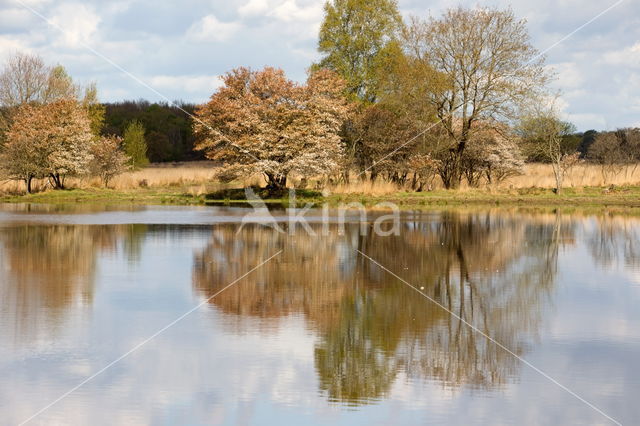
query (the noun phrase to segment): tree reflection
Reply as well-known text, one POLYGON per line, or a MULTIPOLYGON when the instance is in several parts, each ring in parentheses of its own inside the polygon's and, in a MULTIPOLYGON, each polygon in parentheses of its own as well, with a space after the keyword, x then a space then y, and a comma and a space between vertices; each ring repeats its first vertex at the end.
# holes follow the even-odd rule
POLYGON ((518 360, 464 323, 473 325, 517 354, 524 354, 535 339, 556 273, 558 249, 561 245, 573 242, 573 226, 558 215, 525 219, 507 214, 467 214, 443 213, 439 217, 405 222, 400 236, 382 237, 362 234, 358 226, 349 227, 343 237, 336 230, 327 237, 312 237, 302 233, 290 237, 259 226, 245 228, 236 235, 236 228, 222 226, 215 229, 208 246, 195 257, 193 286, 207 298, 280 249, 282 254, 210 301, 225 313, 271 319, 294 313, 302 313, 319 333, 320 340, 315 349, 315 362, 322 389, 330 399, 356 404, 384 397, 401 371, 411 376, 436 379, 446 386, 494 387, 504 384, 518 373, 518 360), (357 248, 399 275, 441 306, 437 306, 356 252, 357 248))
POLYGON ((637 219, 619 216, 612 216, 606 215, 599 218, 597 224, 589 234, 586 240, 591 255, 595 262, 602 266, 611 266, 620 261, 624 262, 624 266, 632 268, 640 266, 640 234, 637 219))
POLYGON ((13 329, 16 339, 29 340, 39 333, 55 330, 70 307, 88 305, 92 303, 94 292, 94 284, 98 254, 106 250, 115 250, 121 238, 127 255, 134 257, 142 235, 139 227, 132 231, 129 225, 112 226, 58 225, 24 225, 0 228, 0 236, 3 274, 0 286, 0 306, 8 319, 13 323, 13 329))

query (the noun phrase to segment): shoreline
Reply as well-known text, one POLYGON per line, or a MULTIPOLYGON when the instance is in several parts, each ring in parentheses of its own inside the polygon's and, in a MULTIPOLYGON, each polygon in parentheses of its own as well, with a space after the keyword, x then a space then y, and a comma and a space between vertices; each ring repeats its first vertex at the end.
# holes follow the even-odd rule
MULTIPOLYGON (((558 196, 552 190, 536 188, 501 190, 474 189, 452 190, 438 190, 427 192, 399 192, 381 195, 358 193, 332 194, 325 197, 314 191, 300 191, 297 195, 297 203, 301 205, 327 203, 332 206, 354 202, 361 203, 367 207, 372 207, 379 203, 386 202, 394 203, 402 209, 427 209, 440 207, 462 207, 466 206, 489 207, 599 208, 636 209, 640 208, 640 186, 622 186, 618 187, 593 187, 567 188, 558 196)), ((240 189, 232 190, 236 193, 231 197, 214 194, 192 194, 185 188, 151 188, 127 190, 103 189, 79 189, 53 190, 27 195, 0 195, 0 203, 73 204, 200 205, 248 205, 240 189)), ((268 205, 288 205, 288 198, 272 198, 263 200, 268 205)))

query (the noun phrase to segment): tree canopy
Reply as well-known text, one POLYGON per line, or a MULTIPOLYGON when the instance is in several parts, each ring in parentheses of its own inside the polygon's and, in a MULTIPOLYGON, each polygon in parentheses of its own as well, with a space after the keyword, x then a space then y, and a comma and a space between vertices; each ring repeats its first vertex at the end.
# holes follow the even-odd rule
POLYGON ((287 78, 281 69, 267 67, 260 71, 254 71, 247 68, 237 68, 224 76, 224 85, 212 96, 210 101, 197 110, 194 124, 198 138, 196 149, 203 150, 208 158, 223 163, 224 176, 228 180, 260 173, 265 177, 271 189, 280 190, 284 188, 289 174, 293 171, 307 175, 322 174, 337 168, 343 149, 338 133, 347 110, 347 103, 343 95, 345 84, 335 73, 327 70, 318 70, 310 75, 305 85, 297 84, 287 78))
POLYGON ((402 28, 402 20, 395 0, 333 0, 326 3, 324 9, 324 19, 320 30, 318 48, 323 57, 316 68, 327 68, 333 70, 346 80, 348 92, 362 101, 375 102, 379 75, 378 70, 383 64, 402 28))
POLYGON ((433 101, 441 124, 452 142, 447 160, 454 165, 450 169, 451 175, 443 177, 453 186, 459 185, 463 173, 461 160, 473 131, 473 124, 479 121, 514 119, 520 106, 527 101, 545 85, 549 78, 544 66, 544 59, 531 44, 525 21, 516 18, 510 9, 503 10, 488 8, 467 9, 459 7, 445 11, 443 17, 424 20, 413 18, 405 33, 406 50, 418 60, 423 61, 445 76, 446 83, 445 90, 434 93, 433 101))

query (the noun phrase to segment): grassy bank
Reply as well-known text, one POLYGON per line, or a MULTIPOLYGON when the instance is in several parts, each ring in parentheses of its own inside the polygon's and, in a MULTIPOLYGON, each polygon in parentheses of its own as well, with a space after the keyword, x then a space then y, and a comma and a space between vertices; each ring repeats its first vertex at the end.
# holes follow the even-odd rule
MULTIPOLYGON (((448 206, 499 206, 567 208, 576 207, 586 207, 627 209, 640 207, 640 167, 633 165, 622 168, 613 175, 603 175, 601 167, 583 164, 573 169, 567 180, 565 190, 559 196, 551 190, 554 182, 551 166, 542 164, 527 164, 524 175, 511 178, 498 187, 466 188, 450 191, 437 187, 432 191, 418 193, 409 192, 393 184, 379 180, 374 183, 355 179, 348 185, 340 184, 329 187, 330 195, 323 197, 319 191, 311 189, 297 192, 298 202, 328 203, 336 207, 339 203, 358 202, 371 206, 384 201, 394 202, 402 208, 422 208, 448 206)), ((139 204, 196 205, 217 204, 240 205, 246 202, 242 187, 250 185, 265 185, 263 181, 256 179, 224 185, 215 180, 215 168, 210 162, 157 165, 118 176, 111 184, 111 189, 104 189, 97 178, 69 179, 68 184, 75 189, 59 191, 47 189, 47 180, 35 182, 36 194, 23 195, 25 185, 21 182, 10 181, 0 184, 0 202, 25 203, 74 204, 139 204)), ((269 204, 287 204, 287 199, 270 199, 269 204)))
MULTIPOLYGON (((505 189, 501 190, 471 189, 451 191, 439 190, 418 193, 398 192, 379 195, 352 193, 340 193, 323 196, 318 191, 302 191, 297 194, 298 202, 327 203, 335 207, 342 203, 357 202, 370 206, 385 201, 392 202, 404 209, 445 206, 474 206, 571 207, 613 207, 636 208, 640 207, 640 186, 624 186, 610 188, 596 187, 568 188, 558 195, 549 189, 532 188, 528 189, 505 189)), ((241 205, 246 203, 241 189, 197 193, 186 187, 171 186, 160 188, 143 188, 123 190, 90 188, 55 191, 51 190, 29 195, 6 195, 0 197, 0 202, 21 203, 40 203, 63 204, 75 203, 177 205, 205 205, 210 204, 241 205)), ((266 200, 269 204, 285 204, 289 201, 285 197, 266 200)))

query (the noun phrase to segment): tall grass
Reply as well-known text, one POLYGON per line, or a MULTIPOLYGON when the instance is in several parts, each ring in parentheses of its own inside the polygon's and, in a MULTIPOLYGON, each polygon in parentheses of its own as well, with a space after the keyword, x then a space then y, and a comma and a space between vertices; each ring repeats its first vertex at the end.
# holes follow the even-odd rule
MULTIPOLYGON (((264 180, 259 177, 224 185, 215 179, 216 168, 210 163, 202 162, 161 165, 153 165, 141 170, 127 172, 114 178, 109 187, 118 190, 133 190, 139 188, 176 188, 194 195, 200 195, 228 187, 240 187, 250 185, 265 185, 264 180)), ((565 180, 565 187, 640 185, 640 164, 624 166, 611 170, 604 170, 599 165, 581 164, 572 169, 565 180)), ((486 190, 528 188, 553 188, 555 184, 552 168, 546 164, 529 164, 525 166, 523 175, 510 178, 497 185, 485 186, 486 190)), ((353 179, 350 183, 329 185, 328 190, 335 194, 353 194, 386 195, 407 189, 380 179, 373 183, 367 180, 353 179)), ((69 188, 99 188, 103 186, 100 179, 93 177, 69 178, 66 183, 69 188)), ((2 181, 0 185, 0 192, 7 194, 24 194, 24 182, 2 181)), ((46 180, 36 180, 33 185, 37 192, 50 188, 46 180)), ((312 179, 308 186, 312 188, 318 187, 312 179)), ((437 189, 442 187, 436 178, 434 187, 437 189)), ((296 179, 291 179, 291 184, 295 184, 296 179)), ((468 189, 463 185, 461 191, 468 189)))
MULTIPOLYGON (((640 164, 636 164, 616 167, 613 171, 611 168, 605 169, 599 165, 589 164, 581 164, 571 169, 565 180, 565 187, 603 186, 616 185, 616 186, 627 185, 636 185, 640 184, 640 164)), ((552 188, 555 184, 552 167, 547 164, 526 164, 523 175, 512 178, 503 183, 504 185, 516 188, 538 187, 545 188, 552 188)))

